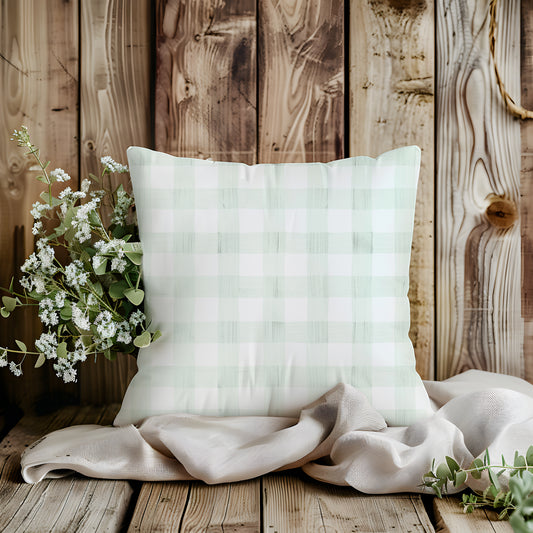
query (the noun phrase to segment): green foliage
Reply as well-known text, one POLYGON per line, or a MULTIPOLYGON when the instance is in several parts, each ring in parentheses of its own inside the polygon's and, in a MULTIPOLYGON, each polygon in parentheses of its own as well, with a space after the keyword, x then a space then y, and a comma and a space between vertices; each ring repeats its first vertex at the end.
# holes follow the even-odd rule
POLYGON ((44 330, 40 338, 35 340, 35 351, 29 351, 23 342, 16 340, 17 349, 0 346, 0 367, 7 366, 16 375, 22 375, 22 362, 27 355, 36 356, 35 368, 42 366, 46 360, 51 360, 57 375, 67 382, 76 380, 76 365, 92 355, 102 354, 113 361, 119 352, 137 354, 140 347, 145 347, 160 336, 160 331, 150 332, 143 313, 144 293, 141 280, 142 262, 142 247, 138 240, 133 197, 120 185, 114 189, 105 187, 104 183, 111 174, 127 172, 127 167, 115 162, 108 155, 101 159, 102 171, 100 176, 91 175, 82 181, 80 191, 65 186, 60 190, 52 184, 70 181, 70 176, 62 169, 48 170, 49 163, 40 159, 39 150, 31 142, 28 130, 23 126, 19 131, 15 130, 12 138, 36 160, 42 172, 36 179, 47 187, 30 211, 35 221, 31 232, 36 236, 36 248, 21 267, 23 275, 18 282, 21 288, 16 290, 13 280, 2 298, 0 316, 7 319, 20 307, 37 307, 44 330), (113 208, 108 220, 103 216, 102 206, 106 203, 113 208))
POLYGON ((485 476, 488 485, 482 492, 476 491, 463 494, 461 504, 465 513, 471 513, 475 508, 487 506, 497 510, 499 519, 508 519, 514 531, 518 533, 533 533, 533 446, 529 446, 525 456, 515 452, 513 464, 509 465, 502 455, 501 464, 492 464, 488 450, 485 451, 483 458, 476 458, 468 468, 464 469, 452 458, 447 456, 444 463, 437 464, 434 458, 430 471, 424 475, 423 486, 431 488, 440 499, 450 483, 457 488, 464 486, 470 475, 473 479, 480 480, 485 476), (508 487, 504 487, 500 478, 505 471, 509 474, 508 487))

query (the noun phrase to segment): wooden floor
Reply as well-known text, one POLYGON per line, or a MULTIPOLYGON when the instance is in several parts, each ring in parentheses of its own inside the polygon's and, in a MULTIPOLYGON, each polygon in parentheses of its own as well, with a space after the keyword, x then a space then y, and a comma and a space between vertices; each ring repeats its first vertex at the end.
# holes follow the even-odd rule
POLYGON ((35 485, 24 484, 20 475, 20 455, 24 448, 49 431, 70 425, 88 423, 111 424, 117 409, 116 405, 106 408, 84 407, 68 407, 52 415, 25 417, 12 429, 0 444, 0 532, 113 532, 117 531, 140 532, 154 531, 227 533, 342 532, 358 533, 383 532, 449 532, 453 533, 486 532, 511 532, 509 525, 482 511, 465 517, 455 499, 423 501, 419 495, 367 496, 346 487, 337 487, 317 482, 296 471, 274 474, 245 482, 210 486, 200 482, 178 482, 148 483, 90 479, 79 476, 44 481, 35 485))

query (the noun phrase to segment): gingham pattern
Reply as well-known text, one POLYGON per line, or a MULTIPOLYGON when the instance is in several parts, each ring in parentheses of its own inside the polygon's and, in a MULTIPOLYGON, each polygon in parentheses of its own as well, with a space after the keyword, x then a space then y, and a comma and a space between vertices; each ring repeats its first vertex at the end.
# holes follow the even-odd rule
POLYGON ((408 275, 420 150, 413 146, 388 152, 376 159, 359 157, 328 163, 261 165, 252 166, 175 157, 132 146, 128 152, 144 255, 143 270, 148 315, 164 337, 140 353, 139 372, 128 389, 116 424, 132 423, 149 415, 173 412, 213 415, 294 415, 339 382, 351 383, 365 394, 391 425, 407 424, 429 413, 429 401, 417 372, 409 331, 408 275))

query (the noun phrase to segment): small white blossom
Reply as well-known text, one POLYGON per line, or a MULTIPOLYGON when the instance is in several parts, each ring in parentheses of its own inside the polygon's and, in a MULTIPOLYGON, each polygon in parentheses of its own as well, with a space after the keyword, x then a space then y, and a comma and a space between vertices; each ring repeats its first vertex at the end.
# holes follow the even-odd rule
POLYGON ((24 263, 20 268, 23 273, 30 273, 34 272, 38 269, 40 265, 40 261, 35 253, 32 253, 26 260, 24 263))
POLYGON ((55 299, 55 304, 56 308, 60 309, 64 307, 66 295, 66 293, 62 291, 61 291, 56 294, 55 299))
POLYGON ((36 222, 35 222, 32 228, 32 233, 33 235, 37 235, 43 230, 43 226, 42 221, 38 221, 36 222))
POLYGON ((98 302, 95 296, 92 293, 88 295, 87 300, 87 306, 92 306, 97 305, 98 302))
POLYGON ((69 175, 62 169, 60 168, 56 168, 56 169, 50 172, 50 176, 54 177, 59 182, 65 182, 70 180, 71 179, 69 175))
POLYGON ((126 222, 126 218, 129 209, 133 203, 133 199, 120 187, 117 192, 117 202, 114 209, 113 216, 111 222, 117 225, 121 226, 125 226, 126 222))
POLYGON ((114 270, 120 273, 123 273, 127 264, 127 262, 123 259, 117 258, 113 258, 112 261, 111 266, 111 270, 114 270))
POLYGON ((72 320, 76 326, 81 330, 87 331, 90 329, 91 323, 88 316, 76 305, 72 305, 72 320))
POLYGON ((9 364, 9 368, 12 373, 17 377, 22 375, 21 363, 17 364, 15 362, 11 361, 9 364))
POLYGON ((0 352, 0 367, 4 367, 8 365, 7 353, 7 349, 2 349, 0 352))
POLYGON ((128 172, 128 167, 119 163, 115 162, 110 156, 105 156, 101 158, 101 162, 104 167, 106 171, 113 173, 121 173, 128 172))
POLYGON ((103 339, 111 339, 116 333, 117 329, 117 325, 112 319, 112 314, 108 311, 103 311, 97 316, 95 320, 95 324, 97 328, 98 335, 103 339))
POLYGON ((45 293, 46 289, 46 284, 44 279, 40 276, 34 276, 33 275, 32 280, 35 290, 38 294, 41 294, 45 293))
POLYGON ((78 290, 87 283, 89 274, 83 268, 83 263, 77 259, 65 267, 65 271, 66 283, 73 288, 78 290))
POLYGON ((141 310, 136 310, 130 315, 129 320, 130 324, 135 327, 142 324, 142 323, 146 318, 145 314, 140 311, 141 310))
POLYGON ((64 383, 75 382, 77 381, 77 372, 75 368, 73 368, 73 362, 69 361, 68 358, 61 358, 52 366, 56 372, 57 377, 62 378, 64 383))
POLYGON ((33 287, 33 282, 30 276, 25 276, 20 279, 20 285, 24 288, 29 291, 31 291, 33 287))
POLYGON ((40 261, 40 267, 42 271, 46 274, 51 275, 55 274, 57 270, 53 263, 55 258, 55 253, 53 248, 47 244, 47 240, 43 238, 38 241, 37 244, 38 251, 37 256, 40 261))
POLYGON ((44 354, 47 359, 53 359, 57 358, 57 350, 58 342, 56 333, 54 332, 45 333, 43 332, 38 340, 35 341, 35 345, 38 351, 44 354))
POLYGON ((81 191, 85 193, 89 192, 91 181, 88 179, 83 179, 81 185, 81 191))
POLYGON ((131 343, 132 339, 130 332, 130 326, 127 321, 123 321, 118 324, 117 329, 117 334, 116 341, 120 343, 129 344, 131 343))
POLYGON ((30 210, 30 214, 32 215, 35 220, 37 220, 41 218, 43 213, 51 208, 52 207, 48 204, 44 204, 40 202, 36 202, 32 205, 32 209, 30 210))

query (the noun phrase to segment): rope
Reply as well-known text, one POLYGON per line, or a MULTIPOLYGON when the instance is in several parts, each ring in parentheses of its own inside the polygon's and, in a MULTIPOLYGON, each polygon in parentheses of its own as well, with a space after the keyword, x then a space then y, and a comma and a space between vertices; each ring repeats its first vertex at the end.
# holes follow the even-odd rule
POLYGON ((495 55, 496 33, 497 28, 496 19, 496 13, 498 0, 490 0, 490 23, 489 32, 490 50, 493 60, 494 69, 499 90, 502 97, 509 112, 513 115, 523 119, 533 119, 533 111, 528 110, 521 106, 516 104, 513 99, 506 90, 505 86, 500 74, 495 55))

